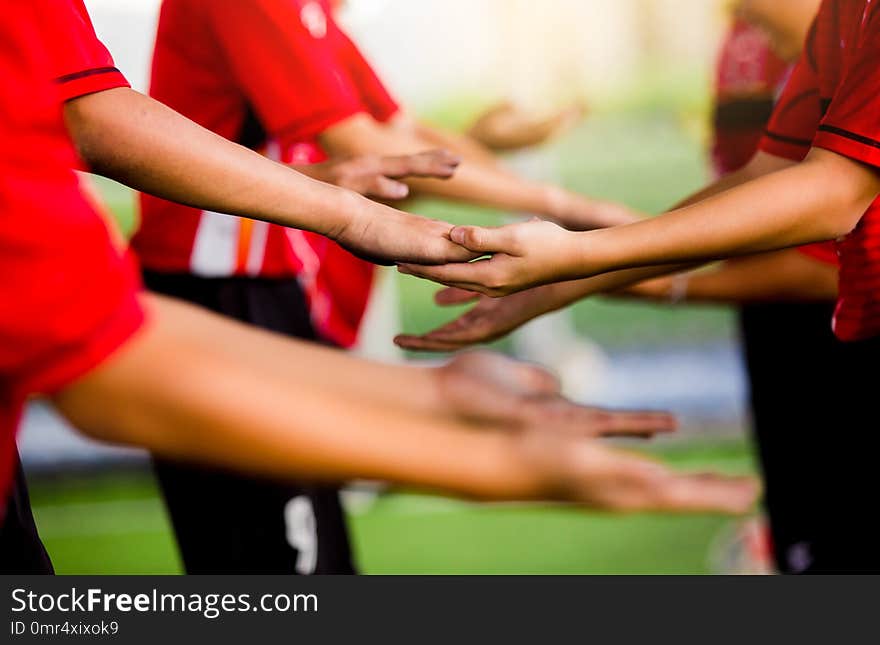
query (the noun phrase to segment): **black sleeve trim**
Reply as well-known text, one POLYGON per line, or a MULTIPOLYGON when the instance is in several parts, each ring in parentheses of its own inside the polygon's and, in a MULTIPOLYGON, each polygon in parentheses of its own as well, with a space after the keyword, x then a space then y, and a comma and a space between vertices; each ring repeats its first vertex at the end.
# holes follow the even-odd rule
POLYGON ((805 147, 810 147, 812 144, 812 140, 800 139, 777 134, 769 130, 765 130, 765 135, 769 138, 783 143, 805 147))
POLYGON ((823 124, 818 127, 818 130, 826 132, 850 139, 859 143, 865 145, 880 149, 880 143, 876 140, 854 133, 844 129, 829 125, 823 124))
POLYGON ((119 69, 115 67, 104 67, 100 68, 96 68, 82 71, 62 76, 55 79, 55 82, 59 84, 63 84, 84 78, 97 75, 109 73, 121 73, 119 69))

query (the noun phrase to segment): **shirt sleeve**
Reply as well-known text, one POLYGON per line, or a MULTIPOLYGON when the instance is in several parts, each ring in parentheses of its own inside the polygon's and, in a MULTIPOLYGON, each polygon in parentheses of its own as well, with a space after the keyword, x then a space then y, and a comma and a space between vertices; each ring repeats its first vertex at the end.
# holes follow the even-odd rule
POLYGON ((848 58, 843 71, 843 78, 818 129, 814 145, 875 167, 880 167, 880 64, 880 12, 875 10, 862 29, 861 40, 853 55, 848 58))
POLYGON ((26 14, 22 8, 20 20, 0 23, 0 139, 16 155, 0 155, 0 304, 0 398, 20 401, 33 394, 53 394, 98 365, 135 333, 145 321, 138 299, 139 281, 132 262, 113 242, 103 221, 84 197, 69 161, 74 158, 71 141, 66 137, 58 98, 52 87, 49 71, 51 64, 44 45, 45 32, 40 28, 41 13, 26 14))
POLYGON ((82 0, 59 0, 41 11, 41 27, 52 67, 52 75, 59 89, 61 101, 68 101, 85 95, 119 87, 129 87, 129 83, 116 66, 111 54, 98 38, 82 0))
POLYGON ((301 140, 313 138, 334 124, 358 113, 369 112, 360 97, 358 88, 341 64, 328 36, 333 25, 331 16, 324 14, 323 36, 320 25, 313 27, 315 34, 305 26, 299 3, 289 0, 216 0, 204 5, 204 9, 232 74, 246 95, 247 100, 269 134, 283 139, 285 132, 295 130, 297 138, 301 140))
POLYGON ((773 155, 800 162, 809 151, 823 114, 823 108, 814 53, 815 47, 816 27, 814 23, 807 41, 806 47, 794 69, 777 102, 758 149, 773 155))

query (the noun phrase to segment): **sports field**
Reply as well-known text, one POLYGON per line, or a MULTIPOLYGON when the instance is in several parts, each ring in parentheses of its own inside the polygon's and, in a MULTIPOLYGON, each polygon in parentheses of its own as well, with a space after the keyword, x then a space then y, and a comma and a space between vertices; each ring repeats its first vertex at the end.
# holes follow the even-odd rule
MULTIPOLYGON (((478 506, 431 497, 393 493, 352 509, 351 520, 358 560, 367 573, 708 573, 712 547, 732 522, 716 516, 671 517, 645 516, 614 517, 569 509, 508 505, 478 506)), ((707 178, 698 126, 702 106, 692 85, 683 92, 670 90, 676 101, 667 102, 664 95, 639 99, 621 110, 602 111, 549 153, 566 185, 598 196, 618 199, 649 212, 658 212, 698 186, 707 178)), ((38 478, 31 487, 38 523, 58 569, 61 573, 172 573, 180 569, 165 515, 148 472, 113 473, 38 478)), ((634 348, 709 343, 734 333, 730 311, 712 308, 682 309, 674 312, 655 307, 595 301, 576 307, 577 327, 605 346, 634 348)), ((753 470, 750 448, 744 439, 665 442, 656 453, 682 468, 715 468, 734 473, 753 470)), ((453 314, 430 305, 434 286, 414 279, 399 277, 403 326, 408 331, 424 331, 453 314)), ((453 221, 493 222, 498 216, 482 210, 421 202, 412 207, 419 212, 453 221)), ((123 225, 130 231, 132 216, 129 196, 118 188, 104 187, 107 198, 123 225)))

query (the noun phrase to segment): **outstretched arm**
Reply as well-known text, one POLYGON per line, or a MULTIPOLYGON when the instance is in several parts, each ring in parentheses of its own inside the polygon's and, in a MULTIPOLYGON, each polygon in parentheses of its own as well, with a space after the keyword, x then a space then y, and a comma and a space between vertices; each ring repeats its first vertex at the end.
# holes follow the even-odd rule
MULTIPOLYGON (((145 192, 199 208, 255 218, 326 235, 360 255, 390 262, 406 257, 433 263, 444 259, 473 257, 447 240, 450 225, 421 218, 375 203, 353 192, 318 182, 208 131, 156 101, 127 88, 118 88, 77 98, 66 104, 65 115, 69 130, 84 160, 98 173, 145 192)), ((410 172, 449 175, 457 160, 444 155, 438 158, 423 157, 413 160, 388 160, 394 174, 410 172)))
POLYGON ((604 509, 743 512, 749 508, 758 491, 750 478, 678 475, 655 463, 549 427, 484 426, 421 412, 410 398, 422 398, 425 368, 409 368, 408 389, 397 392, 401 405, 390 405, 363 392, 351 392, 343 375, 373 377, 357 359, 339 356, 347 371, 328 369, 341 379, 331 388, 311 380, 311 373, 331 350, 308 356, 301 343, 284 340, 164 298, 148 297, 153 322, 100 367, 54 397, 56 405, 77 426, 95 438, 145 447, 170 458, 202 461, 254 473, 332 481, 354 478, 370 478, 485 499, 541 499, 575 501, 604 509))
POLYGON ((586 277, 630 268, 668 264, 695 263, 835 239, 850 232, 880 191, 880 174, 872 169, 824 149, 814 149, 804 162, 764 176, 694 204, 645 221, 614 228, 581 233, 566 232, 547 222, 532 222, 494 229, 463 227, 452 230, 452 239, 475 252, 494 255, 490 260, 434 267, 402 266, 401 270, 445 284, 497 296, 552 282, 586 277))
MULTIPOLYGON (((574 231, 616 225, 637 219, 633 213, 619 205, 591 199, 551 185, 525 179, 495 163, 487 163, 483 155, 469 155, 465 152, 463 161, 453 178, 443 182, 430 179, 412 179, 407 181, 411 188, 423 194, 537 215, 556 222, 574 231)), ((379 123, 366 114, 358 114, 331 127, 320 136, 322 144, 334 154, 409 154, 435 146, 437 141, 426 140, 419 132, 420 127, 406 118, 387 124, 379 123)), ((460 148, 456 152, 467 150, 460 148)))
MULTIPOLYGON (((440 306, 478 300, 473 308, 447 324, 424 334, 399 336, 395 342, 406 349, 426 351, 451 351, 476 344, 497 340, 534 318, 565 307, 584 298, 601 293, 619 294, 652 299, 670 299, 694 301, 743 302, 772 299, 805 300, 833 298, 836 291, 836 268, 810 260, 795 250, 783 251, 736 259, 704 273, 687 273, 695 264, 663 265, 617 271, 588 278, 546 285, 499 298, 493 298, 458 289, 441 290, 435 298, 440 306)), ((676 208, 688 206, 774 172, 794 166, 795 162, 759 152, 744 168, 723 178, 683 200, 676 208)))

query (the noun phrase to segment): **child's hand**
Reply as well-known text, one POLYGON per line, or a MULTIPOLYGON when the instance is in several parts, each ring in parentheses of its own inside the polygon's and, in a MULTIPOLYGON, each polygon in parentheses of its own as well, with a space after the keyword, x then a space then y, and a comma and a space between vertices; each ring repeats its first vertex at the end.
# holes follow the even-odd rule
POLYGON ((510 430, 524 430, 528 428, 540 428, 544 432, 577 437, 630 436, 647 438, 659 433, 670 433, 676 429, 676 420, 670 413, 650 411, 619 411, 575 404, 562 396, 559 382, 553 374, 538 366, 514 360, 503 355, 485 351, 462 353, 432 372, 435 377, 443 409, 452 412, 456 417, 486 425, 495 425, 510 430))
POLYGON ((556 443, 540 430, 522 433, 519 445, 526 466, 543 474, 545 487, 558 497, 599 509, 622 512, 649 511, 672 512, 718 512, 730 514, 747 513, 756 502, 761 489, 756 478, 705 473, 678 473, 649 458, 612 448, 595 439, 565 439, 556 443))
POLYGON ((359 155, 345 158, 331 159, 324 162, 295 168, 316 179, 345 188, 375 199, 386 200, 399 200, 409 196, 409 187, 401 180, 412 177, 425 177, 447 179, 453 176, 461 160, 457 155, 444 150, 433 150, 418 154, 395 156, 359 155))
POLYGON ((450 234, 453 226, 445 222, 426 218, 373 204, 377 208, 368 213, 353 215, 342 231, 327 233, 331 238, 356 256, 380 264, 393 264, 403 262, 412 262, 427 265, 455 262, 466 262, 481 255, 470 251, 451 241, 450 234))
POLYGON ((400 272, 428 279, 446 285, 495 297, 503 296, 539 285, 578 277, 576 235, 550 222, 536 219, 530 221, 497 228, 455 227, 450 233, 451 240, 472 252, 485 255, 492 254, 492 258, 468 263, 445 264, 436 266, 423 266, 407 263, 399 265, 400 272))
POLYGON ((440 306, 461 304, 476 300, 476 305, 459 317, 434 330, 421 335, 399 335, 393 340, 397 345, 405 349, 416 351, 452 351, 483 343, 489 343, 505 336, 527 322, 553 310, 555 306, 551 296, 552 284, 499 298, 492 298, 472 292, 454 288, 443 289, 435 295, 435 300, 440 306))

